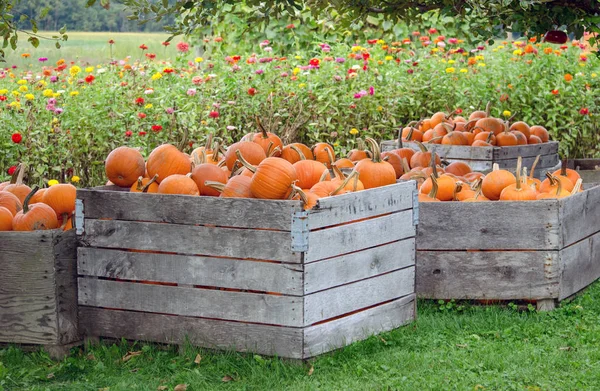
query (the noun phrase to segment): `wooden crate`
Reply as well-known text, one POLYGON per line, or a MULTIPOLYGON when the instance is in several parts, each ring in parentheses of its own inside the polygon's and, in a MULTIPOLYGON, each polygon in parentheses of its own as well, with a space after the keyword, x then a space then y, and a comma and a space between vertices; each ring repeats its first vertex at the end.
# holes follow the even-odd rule
POLYGON ((341 347, 374 334, 404 325, 415 318, 415 246, 414 181, 350 194, 321 199, 314 210, 305 212, 298 201, 282 201, 142 194, 96 189, 78 190, 78 198, 83 203, 84 223, 81 247, 78 251, 79 296, 81 323, 86 335, 181 344, 186 341, 199 346, 303 359, 341 347))
POLYGON ((59 358, 67 354, 70 346, 80 340, 78 330, 77 311, 76 236, 75 231, 50 230, 29 232, 0 232, 0 343, 6 344, 43 345, 51 356, 59 358))
MULTIPOLYGON (((537 155, 541 155, 540 160, 537 165, 534 173, 535 177, 543 179, 546 172, 555 170, 560 168, 560 162, 558 154, 558 147, 559 143, 555 141, 551 141, 547 143, 508 147, 482 147, 458 146, 435 144, 426 144, 427 149, 436 153, 441 157, 449 162, 458 161, 462 161, 469 164, 473 171, 487 172, 491 170, 494 163, 498 163, 501 169, 516 169, 518 156, 522 157, 524 167, 531 167, 537 155)), ((392 141, 384 141, 382 144, 382 151, 388 151, 398 147, 397 139, 392 141)), ((418 151, 420 147, 415 143, 411 142, 404 142, 403 145, 418 151)))
POLYGON ((555 303, 571 296, 600 278, 600 186, 594 186, 576 195, 560 200, 544 200, 525 202, 495 202, 473 203, 451 202, 421 204, 417 243, 417 295, 422 298, 437 299, 516 300, 536 300, 540 308, 553 309, 555 303))
POLYGON ((568 161, 568 166, 569 168, 577 170, 580 175, 583 179, 584 183, 591 182, 600 183, 600 159, 573 159, 568 161))

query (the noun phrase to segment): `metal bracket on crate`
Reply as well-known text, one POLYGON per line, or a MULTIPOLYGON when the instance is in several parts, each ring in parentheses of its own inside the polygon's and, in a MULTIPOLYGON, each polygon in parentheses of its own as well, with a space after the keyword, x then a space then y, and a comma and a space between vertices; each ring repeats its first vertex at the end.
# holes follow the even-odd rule
POLYGON ((308 251, 308 238, 309 234, 308 221, 308 212, 303 210, 294 212, 292 216, 292 222, 291 231, 292 241, 291 248, 293 252, 304 252, 308 251))
POLYGON ((76 199, 75 206, 75 222, 76 234, 81 236, 84 232, 84 205, 82 200, 78 199, 76 199))
POLYGON ((419 220, 419 204, 418 195, 419 193, 417 189, 413 189, 413 224, 414 226, 418 226, 419 220))

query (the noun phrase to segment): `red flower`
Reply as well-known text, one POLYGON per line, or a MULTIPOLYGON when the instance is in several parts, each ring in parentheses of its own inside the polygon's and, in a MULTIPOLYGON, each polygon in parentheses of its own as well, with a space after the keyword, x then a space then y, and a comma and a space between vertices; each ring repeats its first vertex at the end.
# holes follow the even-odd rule
POLYGON ((363 67, 363 71, 367 71, 368 68, 367 65, 364 65, 363 67))
POLYGON ((94 81, 95 77, 94 76, 90 74, 91 75, 86 76, 85 81, 86 83, 90 84, 94 81))
POLYGON ((433 34, 437 33, 437 29, 435 28, 431 28, 428 30, 429 34, 433 34))
POLYGON ((67 65, 66 64, 62 64, 60 65, 56 68, 57 73, 58 72, 59 72, 66 69, 67 67, 67 65))
POLYGON ((163 71, 163 73, 165 73, 169 74, 174 72, 174 69, 172 68, 165 68, 163 71))
POLYGON ((350 109, 355 109, 356 108, 356 104, 352 104, 348 107, 350 107, 350 109))
POLYGON ((125 133, 125 137, 131 137, 133 133, 132 132, 131 130, 127 130, 125 133))
POLYGON ((162 45, 166 47, 170 45, 170 42, 166 41, 161 43, 163 44, 162 45))
POLYGON ((376 39, 370 39, 366 41, 368 42, 366 43, 371 44, 376 44, 378 40, 376 39))
POLYGON ((4 101, 8 98, 6 96, 0 96, 0 101, 4 101))
POLYGON ((144 104, 145 102, 144 98, 143 97, 139 97, 135 99, 135 103, 140 106, 144 104))
POLYGON ((215 36, 214 41, 219 43, 223 41, 223 38, 221 37, 216 37, 215 36))
POLYGON ((356 70, 351 68, 349 68, 347 73, 349 73, 347 74, 356 73, 356 70))
POLYGON ((17 168, 17 166, 12 166, 7 169, 7 174, 9 175, 13 175, 17 168))
POLYGON ((558 95, 559 94, 559 90, 558 89, 554 89, 550 92, 554 95, 558 95))
POLYGON ((370 54, 366 52, 365 52, 363 53, 362 54, 363 60, 368 60, 370 56, 370 54))
POLYGON ((249 90, 247 91, 250 96, 254 96, 257 92, 257 90, 256 89, 251 87, 252 88, 247 89, 249 90))
POLYGON ((142 50, 146 50, 148 49, 147 45, 143 44, 138 47, 142 50))
POLYGON ((184 53, 188 52, 189 50, 189 44, 184 42, 179 42, 176 46, 178 51, 184 53))
POLYGON ((212 118, 218 118, 219 116, 219 112, 215 111, 211 111, 209 114, 209 117, 212 118))
POLYGON ((150 53, 146 53, 145 56, 151 60, 155 59, 156 55, 157 54, 150 53))
POLYGON ((116 42, 112 39, 111 39, 107 42, 111 45, 115 43, 116 42))
POLYGON ((411 68, 407 69, 407 71, 408 74, 413 74, 414 72, 415 71, 411 68))
POLYGON ((160 125, 154 125, 150 128, 155 132, 158 132, 162 130, 164 128, 160 125))
POLYGON ((144 136, 148 133, 144 131, 140 131, 138 134, 140 135, 138 136, 144 136))
POLYGON ((239 61, 241 58, 241 56, 239 55, 234 55, 232 58, 235 62, 239 61))
MULTIPOLYGON (((581 108, 579 111, 580 114, 583 115, 588 115, 589 113, 589 112, 588 108, 581 108)), ((14 135, 13 136, 14 138, 14 135)))
POLYGON ((146 114, 144 113, 140 113, 142 112, 138 113, 138 117, 141 119, 142 119, 146 118, 146 114))
POLYGON ((19 144, 22 140, 22 135, 19 133, 14 133, 11 138, 14 143, 19 144))
POLYGON ((318 67, 320 63, 320 60, 316 58, 314 58, 309 61, 309 65, 316 67, 318 67))
POLYGON ((295 27, 295 25, 293 24, 289 24, 285 27, 288 29, 294 29, 295 27))
POLYGON ((460 108, 456 108, 458 109, 455 109, 455 113, 458 114, 462 114, 463 112, 464 111, 460 108))

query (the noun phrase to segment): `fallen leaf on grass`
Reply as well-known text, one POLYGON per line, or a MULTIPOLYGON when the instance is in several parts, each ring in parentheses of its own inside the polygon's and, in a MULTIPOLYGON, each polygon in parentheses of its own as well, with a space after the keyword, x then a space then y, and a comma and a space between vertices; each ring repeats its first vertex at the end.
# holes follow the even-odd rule
POLYGON ((564 351, 568 351, 572 350, 572 347, 568 346, 563 346, 565 347, 561 347, 558 349, 564 351))
POLYGON ((466 344, 456 344, 457 347, 462 348, 466 348, 469 346, 466 344))
POLYGON ((46 377, 48 378, 46 379, 51 379, 55 377, 54 373, 49 373, 46 377))
POLYGON ((139 371, 139 368, 135 368, 131 370, 130 369, 130 373, 135 373, 139 371))
POLYGON ((378 337, 383 343, 387 345, 387 342, 383 337, 379 336, 378 337))
POLYGON ((200 364, 200 363, 202 359, 201 355, 200 354, 196 354, 198 355, 195 358, 194 363, 196 364, 200 364))
POLYGON ((179 384, 175 386, 174 391, 183 391, 187 390, 188 385, 186 384, 179 384))
POLYGON ((157 387, 157 391, 164 391, 168 389, 168 387, 163 385, 157 387))
POLYGON ((222 378, 222 382, 229 382, 233 380, 233 378, 227 375, 222 378))
POLYGON ((86 358, 88 360, 92 361, 96 360, 96 358, 93 353, 91 353, 87 355, 86 358))
POLYGON ((308 376, 311 376, 314 372, 314 368, 311 364, 311 366, 308 372, 308 376))
POLYGON ((124 357, 123 355, 122 361, 125 362, 129 361, 132 358, 138 356, 142 354, 142 351, 136 351, 134 352, 128 352, 124 357))
POLYGON ((101 388, 97 390, 99 391, 108 391, 111 389, 108 387, 104 387, 106 388, 101 388))

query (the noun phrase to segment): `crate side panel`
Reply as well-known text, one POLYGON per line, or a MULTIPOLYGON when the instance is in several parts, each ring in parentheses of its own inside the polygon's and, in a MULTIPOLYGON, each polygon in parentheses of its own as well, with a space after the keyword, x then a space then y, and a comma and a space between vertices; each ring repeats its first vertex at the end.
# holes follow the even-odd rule
POLYGON ((302 311, 302 297, 286 296, 185 287, 114 281, 90 278, 79 278, 79 305, 178 315, 200 317, 298 327, 303 326, 302 311))
POLYGON ((311 294, 304 297, 304 315, 305 325, 310 325, 342 315, 411 294, 415 292, 415 268, 411 266, 400 270, 341 286, 311 294))
POLYGON ((298 264, 288 264, 213 257, 177 255, 154 253, 145 253, 117 250, 80 247, 78 251, 78 271, 80 275, 93 276, 138 281, 168 282, 181 284, 275 292, 291 295, 302 295, 302 266, 298 264))
POLYGON ((296 210, 301 210, 298 202, 279 200, 259 200, 255 199, 181 196, 157 194, 145 194, 137 193, 79 189, 76 197, 83 200, 86 218, 98 218, 118 220, 160 222, 191 225, 206 224, 224 227, 249 228, 257 228, 290 231, 292 214, 296 210))
POLYGON ((304 358, 312 357, 350 344, 354 342, 368 338, 372 335, 394 329, 414 321, 416 314, 416 306, 415 295, 411 294, 400 299, 335 320, 306 328, 304 332, 304 358))
POLYGON ((411 237, 399 241, 341 256, 311 263, 305 264, 304 291, 306 295, 318 291, 360 280, 407 267, 415 265, 415 238, 411 237))
POLYGON ((82 328, 86 335, 120 339, 121 338, 144 341, 173 344, 183 344, 188 342, 196 346, 214 349, 236 350, 242 352, 250 352, 299 359, 302 355, 302 328, 283 327, 180 316, 175 316, 87 307, 80 307, 80 316, 82 320, 82 328))
POLYGON ((80 335, 78 330, 77 289, 77 237, 74 229, 57 235, 54 247, 56 262, 55 268, 56 272, 56 293, 58 308, 58 320, 59 344, 69 344, 80 340, 80 335))
POLYGON ((0 300, 0 342, 32 344, 58 344, 57 302, 56 298, 53 241, 57 231, 36 231, 34 232, 0 232, 0 300))
POLYGON ((470 203, 455 202, 433 203, 421 203, 419 211, 419 225, 417 241, 417 250, 514 250, 520 249, 527 250, 558 250, 560 225, 558 220, 558 204, 556 200, 542 200, 526 202, 492 202, 470 203))
MULTIPOLYGON (((534 175, 539 172, 540 173, 545 170, 547 170, 554 167, 558 164, 560 164, 560 160, 558 154, 554 154, 550 155, 543 155, 541 156, 535 169, 534 175)), ((516 170, 517 162, 518 159, 506 158, 508 159, 504 159, 493 161, 496 163, 498 163, 500 168, 509 170, 513 172, 516 170)), ((536 159, 536 155, 531 157, 522 157, 522 167, 527 167, 529 171, 536 159)))
MULTIPOLYGON (((426 143, 426 148, 430 151, 435 152, 443 158, 448 159, 471 160, 493 160, 494 147, 478 147, 476 148, 468 146, 456 146, 437 144, 432 144, 426 143)), ((387 151, 395 149, 398 147, 397 140, 392 141, 386 141, 382 142, 382 150, 387 151)), ((415 142, 403 142, 404 147, 410 148, 417 151, 421 149, 415 142)))
POLYGON ((562 247, 566 247, 578 242, 600 231, 600 186, 594 186, 582 192, 560 200, 559 203, 560 207, 562 231, 562 247))
POLYGON ((85 233, 83 239, 87 246, 109 248, 143 250, 203 255, 208 256, 221 256, 235 258, 250 258, 293 263, 299 263, 301 259, 301 253, 293 253, 291 249, 291 232, 248 229, 239 229, 182 225, 176 224, 85 219, 85 233))
POLYGON ((513 159, 517 159, 520 155, 523 159, 533 157, 534 159, 538 155, 548 155, 555 156, 558 154, 559 144, 557 141, 551 141, 546 143, 525 145, 508 147, 499 147, 494 150, 494 160, 513 159))
POLYGON ((600 277, 600 233, 597 233, 592 236, 561 250, 559 255, 561 260, 562 270, 560 277, 560 284, 559 301, 573 295, 594 282, 600 277))
POLYGON ((349 253, 414 236, 416 231, 413 222, 413 209, 407 210, 366 220, 309 232, 309 247, 305 255, 304 263, 349 253))
POLYGON ((558 251, 417 251, 417 294, 419 298, 436 299, 475 299, 498 300, 538 299, 558 298, 559 272, 558 251))

